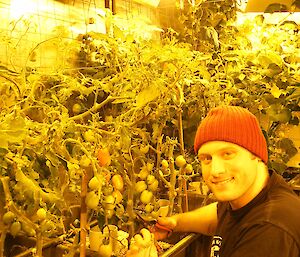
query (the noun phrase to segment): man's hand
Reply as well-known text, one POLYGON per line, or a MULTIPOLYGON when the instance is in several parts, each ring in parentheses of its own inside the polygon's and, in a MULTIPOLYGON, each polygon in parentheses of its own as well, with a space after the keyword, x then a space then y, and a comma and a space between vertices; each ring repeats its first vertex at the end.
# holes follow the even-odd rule
POLYGON ((126 257, 157 257, 158 255, 156 247, 154 241, 155 241, 154 236, 148 229, 143 228, 142 230, 141 228, 140 234, 136 234, 132 239, 130 243, 130 249, 126 252, 126 257))
POLYGON ((162 240, 166 238, 170 235, 170 231, 174 231, 173 230, 176 226, 177 222, 175 218, 173 217, 159 217, 157 221, 158 225, 159 226, 153 226, 153 228, 151 230, 152 234, 153 233, 156 240, 162 240), (160 227, 159 225, 169 229, 169 231, 160 227))

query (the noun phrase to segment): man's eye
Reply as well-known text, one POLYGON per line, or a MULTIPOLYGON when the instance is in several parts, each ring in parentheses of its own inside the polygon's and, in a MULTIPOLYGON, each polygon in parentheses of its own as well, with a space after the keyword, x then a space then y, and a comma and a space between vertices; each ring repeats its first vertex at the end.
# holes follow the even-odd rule
POLYGON ((230 151, 231 152, 224 152, 223 155, 224 159, 230 159, 234 157, 235 155, 235 153, 230 151))
POLYGON ((202 164, 209 164, 210 163, 212 159, 211 156, 207 155, 201 155, 200 154, 199 159, 202 164))

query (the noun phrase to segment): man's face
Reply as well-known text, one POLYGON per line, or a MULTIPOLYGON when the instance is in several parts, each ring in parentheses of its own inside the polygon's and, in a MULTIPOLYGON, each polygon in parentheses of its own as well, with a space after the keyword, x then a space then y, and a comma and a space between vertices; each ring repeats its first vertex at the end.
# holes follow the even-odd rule
POLYGON ((217 200, 222 201, 229 201, 233 208, 240 208, 252 200, 261 189, 256 188, 262 184, 258 181, 260 178, 260 174, 258 171, 258 158, 257 158, 247 150, 235 144, 222 141, 212 141, 206 143, 201 146, 198 152, 198 157, 201 163, 203 179, 214 194, 217 200))

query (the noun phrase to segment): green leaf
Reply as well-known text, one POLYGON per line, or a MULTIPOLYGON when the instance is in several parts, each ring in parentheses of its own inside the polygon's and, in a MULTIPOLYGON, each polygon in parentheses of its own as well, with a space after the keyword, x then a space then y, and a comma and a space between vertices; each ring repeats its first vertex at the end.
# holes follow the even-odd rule
POLYGON ((285 93, 284 91, 280 89, 275 85, 273 85, 270 91, 272 95, 276 98, 278 98, 284 93, 285 93))
POLYGON ((0 129, 0 148, 7 149, 8 149, 8 140, 6 134, 7 133, 2 133, 0 129))
POLYGON ((271 63, 268 67, 268 69, 264 70, 263 73, 265 75, 271 78, 272 78, 276 75, 280 74, 282 71, 282 70, 279 66, 274 63, 271 63))
POLYGON ((275 64, 280 67, 282 67, 283 61, 281 56, 275 52, 271 51, 267 51, 267 52, 259 54, 257 58, 258 63, 263 67, 268 69, 270 64, 275 64))
POLYGON ((273 104, 275 105, 271 105, 267 110, 267 113, 272 121, 275 121, 285 123, 289 122, 289 121, 291 118, 291 110, 288 109, 276 104, 273 104))
POLYGON ((289 158, 290 158, 297 154, 297 147, 296 149, 292 140, 288 138, 283 138, 283 139, 279 141, 278 146, 283 149, 284 149, 284 150, 287 154, 289 158))
POLYGON ((113 26, 113 31, 114 37, 121 39, 123 42, 125 39, 124 32, 118 27, 117 26, 113 26))
POLYGON ((131 145, 131 134, 129 129, 125 127, 122 127, 120 130, 120 138, 122 150, 125 152, 129 152, 128 151, 131 145))
POLYGON ((161 92, 158 87, 157 85, 153 84, 143 90, 137 95, 136 100, 136 104, 138 108, 141 108, 150 102, 154 100, 160 96, 161 92))
POLYGON ((25 131, 26 126, 25 119, 21 117, 17 117, 13 116, 8 116, 5 123, 1 124, 0 129, 1 133, 0 140, 0 147, 6 148, 7 149, 9 145, 9 143, 21 143, 22 141, 26 136, 26 129, 25 131))
POLYGON ((287 101, 299 99, 300 97, 300 86, 299 88, 295 88, 297 89, 290 95, 286 97, 286 99, 287 101))

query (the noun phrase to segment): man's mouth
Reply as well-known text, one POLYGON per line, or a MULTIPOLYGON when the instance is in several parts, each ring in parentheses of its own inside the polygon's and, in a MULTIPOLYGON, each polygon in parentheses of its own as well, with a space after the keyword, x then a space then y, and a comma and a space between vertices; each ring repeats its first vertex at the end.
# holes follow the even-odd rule
POLYGON ((233 181, 235 179, 232 177, 229 178, 220 180, 216 180, 212 181, 212 184, 217 185, 215 186, 224 185, 233 181))

